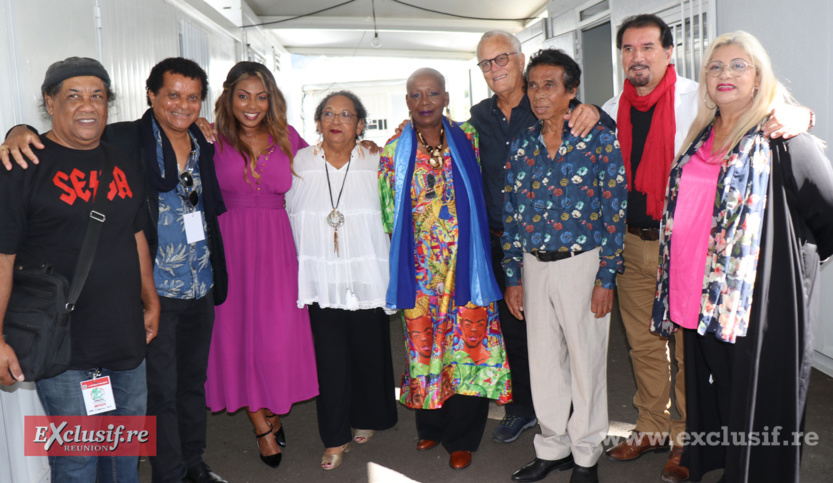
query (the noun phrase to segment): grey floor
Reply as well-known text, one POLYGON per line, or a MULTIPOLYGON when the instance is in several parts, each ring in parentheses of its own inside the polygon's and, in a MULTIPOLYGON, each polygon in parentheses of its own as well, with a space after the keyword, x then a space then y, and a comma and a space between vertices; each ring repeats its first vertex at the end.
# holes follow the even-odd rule
MULTIPOLYGON (((287 441, 282 464, 277 470, 261 463, 249 421, 243 412, 210 414, 208 418, 208 446, 204 455, 205 461, 230 482, 408 482, 510 482, 511 473, 533 458, 533 430, 526 431, 518 440, 510 444, 495 443, 489 437, 502 415, 502 409, 494 404, 480 448, 474 455, 472 466, 455 472, 448 465, 448 455, 441 446, 425 452, 415 451, 417 436, 412 412, 399 404, 399 423, 392 429, 378 433, 366 444, 354 445, 339 468, 329 472, 321 471, 319 464, 323 448, 318 437, 314 400, 295 404, 290 414, 283 418, 287 441)), ((833 379, 814 369, 811 380, 805 431, 818 433, 818 445, 805 445, 801 474, 803 482, 833 482, 833 379)), ((631 403, 635 388, 624 329, 615 310, 610 331, 608 374, 608 401, 611 435, 626 435, 636 419, 636 411, 631 403)), ((602 458, 599 463, 599 477, 602 482, 661 482, 660 475, 667 454, 651 453, 631 462, 617 462, 602 458)), ((391 325, 395 372, 398 377, 404 367, 402 329, 397 317, 391 325)), ((552 473, 543 481, 568 483, 570 471, 552 473)), ((150 466, 146 459, 140 463, 141 482, 150 482, 150 466)), ((721 474, 713 471, 704 478, 703 482, 716 482, 721 474)))

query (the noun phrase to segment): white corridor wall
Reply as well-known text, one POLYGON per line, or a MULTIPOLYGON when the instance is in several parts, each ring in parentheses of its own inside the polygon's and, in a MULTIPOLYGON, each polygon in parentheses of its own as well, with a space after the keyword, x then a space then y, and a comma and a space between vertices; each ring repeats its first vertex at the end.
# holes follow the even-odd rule
MULTIPOLYGON (((203 114, 211 119, 214 102, 222 90, 222 83, 230 67, 247 56, 256 54, 273 70, 283 56, 287 56, 285 64, 290 65, 287 52, 272 35, 257 28, 244 31, 200 0, 0 0, 0 136, 17 123, 28 123, 45 132, 49 125, 39 112, 40 89, 46 69, 53 62, 72 56, 98 58, 109 72, 118 99, 110 112, 110 122, 138 119, 147 108, 144 85, 152 66, 166 57, 181 55, 194 58, 208 73, 210 90, 203 114), (244 42, 250 45, 247 50, 242 48, 244 42)), ((43 415, 33 384, 28 383, 0 389, 0 482, 20 483, 49 481, 49 467, 45 457, 24 457, 23 425, 25 415, 43 415)))

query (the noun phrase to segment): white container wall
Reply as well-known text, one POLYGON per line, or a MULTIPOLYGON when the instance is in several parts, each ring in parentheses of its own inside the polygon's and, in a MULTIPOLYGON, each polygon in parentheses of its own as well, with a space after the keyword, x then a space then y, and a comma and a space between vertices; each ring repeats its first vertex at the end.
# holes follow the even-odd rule
POLYGON ((110 114, 110 122, 138 119, 146 109, 145 81, 152 66, 166 57, 183 56, 197 61, 209 74, 209 93, 203 108, 203 116, 213 120, 213 103, 222 91, 222 83, 229 69, 239 60, 261 60, 272 69, 285 51, 271 35, 257 28, 240 29, 204 3, 197 0, 76 0, 72 2, 61 0, 0 0, 0 61, 4 67, 0 71, 0 86, 5 94, 0 101, 0 130, 3 134, 14 125, 23 122, 33 125, 42 130, 49 127, 39 110, 40 88, 47 67, 53 62, 72 56, 84 56, 99 59, 111 75, 117 100, 110 114), (261 55, 248 55, 241 45, 247 36, 252 47, 248 50, 261 55))
MULTIPOLYGON (((0 134, 4 135, 12 126, 22 123, 32 124, 42 132, 49 130, 49 121, 42 116, 39 106, 41 99, 40 89, 46 70, 51 63, 72 56, 90 57, 101 61, 110 75, 117 100, 110 112, 110 122, 138 119, 147 108, 145 82, 152 66, 166 57, 181 56, 193 59, 205 69, 209 77, 209 90, 202 115, 213 120, 213 104, 222 91, 222 83, 229 69, 239 60, 261 60, 273 70, 286 52, 271 35, 257 28, 243 30, 199 0, 0 0, 0 101, 0 134), (251 59, 241 45, 247 36, 251 45, 250 50, 260 54, 251 59)), ((29 383, 0 389, 0 481, 17 483, 49 481, 49 469, 46 457, 24 457, 24 416, 44 414, 33 386, 29 383)))
POLYGON ((42 416, 44 413, 33 382, 15 383, 12 388, 0 387, 0 481, 13 483, 22 482, 50 482, 50 469, 47 457, 43 456, 24 457, 24 432, 25 416, 42 416))

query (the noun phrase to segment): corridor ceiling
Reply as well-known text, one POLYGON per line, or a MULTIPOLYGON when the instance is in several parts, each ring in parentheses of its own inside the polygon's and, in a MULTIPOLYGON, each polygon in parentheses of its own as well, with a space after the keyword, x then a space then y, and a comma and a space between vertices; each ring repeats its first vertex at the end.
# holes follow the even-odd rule
POLYGON ((548 0, 246 0, 262 28, 268 29, 277 35, 282 45, 291 53, 311 55, 369 55, 407 57, 423 56, 467 60, 472 58, 479 38, 486 31, 498 29, 516 33, 539 18, 545 17, 548 0), (374 42, 374 8, 379 42, 374 42))

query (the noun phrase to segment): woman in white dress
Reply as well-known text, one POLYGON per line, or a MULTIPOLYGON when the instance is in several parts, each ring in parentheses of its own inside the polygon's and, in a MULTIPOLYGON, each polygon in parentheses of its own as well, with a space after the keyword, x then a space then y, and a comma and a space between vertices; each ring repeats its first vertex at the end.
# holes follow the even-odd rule
POLYGON ((295 158, 293 184, 287 195, 287 206, 299 257, 299 306, 308 305, 314 340, 320 392, 317 401, 319 431, 325 450, 321 463, 322 470, 331 470, 340 465, 351 440, 365 444, 375 431, 390 428, 397 422, 391 354, 389 318, 383 309, 389 276, 388 267, 389 239, 383 229, 377 179, 379 154, 372 154, 356 142, 365 128, 366 111, 358 97, 347 91, 329 93, 316 108, 315 120, 322 139, 318 144, 298 151, 295 158))

